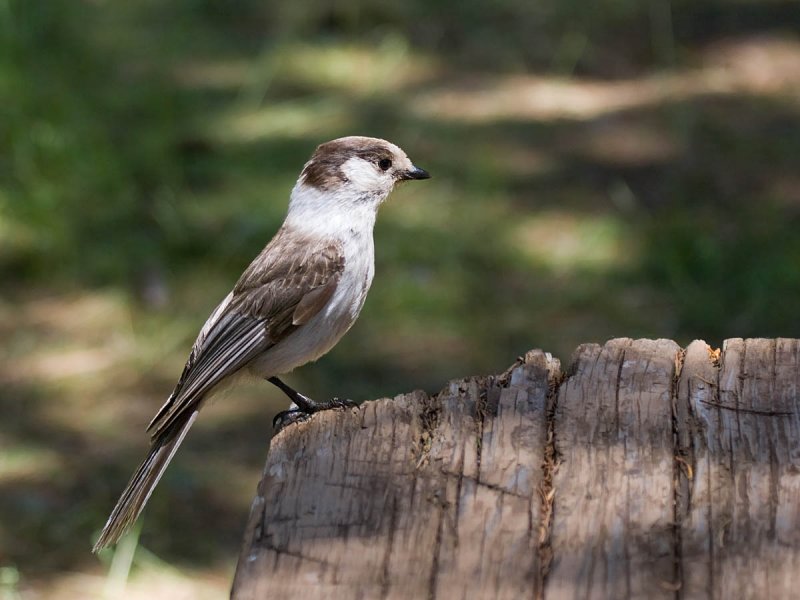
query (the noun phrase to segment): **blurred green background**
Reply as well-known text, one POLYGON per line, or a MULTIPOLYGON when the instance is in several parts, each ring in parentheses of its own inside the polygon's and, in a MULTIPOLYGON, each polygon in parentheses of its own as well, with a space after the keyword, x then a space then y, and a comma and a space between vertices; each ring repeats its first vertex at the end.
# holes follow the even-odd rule
POLYGON ((172 388, 198 327, 281 223, 293 180, 317 144, 348 133, 384 137, 403 147, 435 179, 402 187, 383 208, 376 231, 377 277, 361 319, 333 353, 287 378, 311 396, 368 399, 421 388, 436 392, 449 378, 499 372, 528 349, 539 346, 567 360, 576 344, 619 336, 670 337, 684 344, 697 337, 717 346, 726 336, 800 336, 800 9, 797 1, 743 0, 551 0, 269 1, 153 0, 0 0, 0 598, 226 598, 249 505, 267 452, 272 416, 286 401, 267 383, 238 388, 206 410, 148 505, 140 538, 96 559, 88 549, 131 472, 147 451, 146 424, 172 388))

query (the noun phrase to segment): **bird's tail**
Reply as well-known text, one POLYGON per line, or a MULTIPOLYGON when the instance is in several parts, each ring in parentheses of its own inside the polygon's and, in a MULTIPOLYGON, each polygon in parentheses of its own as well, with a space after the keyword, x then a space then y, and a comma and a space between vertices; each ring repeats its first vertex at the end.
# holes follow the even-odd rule
POLYGON ((134 474, 122 494, 107 521, 99 538, 93 548, 94 553, 116 542, 136 521, 174 455, 197 416, 198 412, 194 410, 182 424, 176 424, 172 432, 166 433, 154 441, 147 457, 134 474))

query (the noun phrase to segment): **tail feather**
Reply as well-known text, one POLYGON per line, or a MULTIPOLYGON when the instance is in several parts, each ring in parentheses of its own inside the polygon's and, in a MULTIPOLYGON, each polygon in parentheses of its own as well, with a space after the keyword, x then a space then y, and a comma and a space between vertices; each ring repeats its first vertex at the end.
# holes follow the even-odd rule
POLYGON ((119 539, 136 521, 174 455, 197 416, 199 411, 194 411, 187 417, 185 422, 177 426, 174 435, 165 434, 159 439, 155 440, 147 457, 134 474, 122 494, 108 519, 98 540, 93 548, 94 554, 106 547, 116 543, 119 539))

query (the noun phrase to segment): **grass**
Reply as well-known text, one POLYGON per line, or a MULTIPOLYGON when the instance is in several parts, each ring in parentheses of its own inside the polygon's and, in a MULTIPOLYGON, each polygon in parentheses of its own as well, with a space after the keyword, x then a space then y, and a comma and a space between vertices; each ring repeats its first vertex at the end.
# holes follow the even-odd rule
POLYGON ((288 378, 308 394, 366 399, 422 388, 435 391, 451 378, 500 372, 524 351, 538 346, 566 360, 577 344, 617 336, 671 337, 684 344, 697 336, 715 345, 732 336, 800 336, 797 317, 800 207, 800 121, 797 32, 785 30, 791 2, 605 2, 590 15, 582 4, 546 2, 524 7, 508 0, 489 11, 475 3, 357 3, 271 7, 249 0, 230 10, 211 2, 0 2, 0 336, 0 594, 103 598, 105 586, 125 586, 125 597, 225 596, 247 511, 266 454, 272 416, 285 402, 270 386, 255 384, 239 389, 207 408, 148 506, 141 534, 112 575, 88 551, 129 474, 147 450, 144 427, 173 385, 198 326, 280 224, 295 176, 318 142, 354 132, 392 139, 435 176, 431 181, 403 186, 382 210, 376 231, 377 276, 361 319, 332 353, 288 378))

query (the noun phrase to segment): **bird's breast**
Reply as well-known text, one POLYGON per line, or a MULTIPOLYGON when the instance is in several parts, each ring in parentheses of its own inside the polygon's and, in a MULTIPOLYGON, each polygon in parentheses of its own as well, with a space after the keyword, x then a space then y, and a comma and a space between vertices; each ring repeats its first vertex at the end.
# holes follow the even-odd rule
POLYGON ((343 248, 345 256, 345 264, 335 291, 330 300, 320 312, 254 361, 249 370, 260 377, 268 377, 288 372, 301 365, 317 359, 329 351, 351 327, 357 318, 363 306, 374 275, 374 251, 371 234, 367 236, 349 236, 347 240, 343 240, 343 248))
POLYGON ((340 325, 333 328, 338 334, 336 341, 346 332, 358 316, 363 306, 374 275, 374 251, 371 235, 366 236, 352 235, 342 244, 345 256, 345 265, 336 289, 329 303, 321 312, 325 315, 324 322, 340 325))

